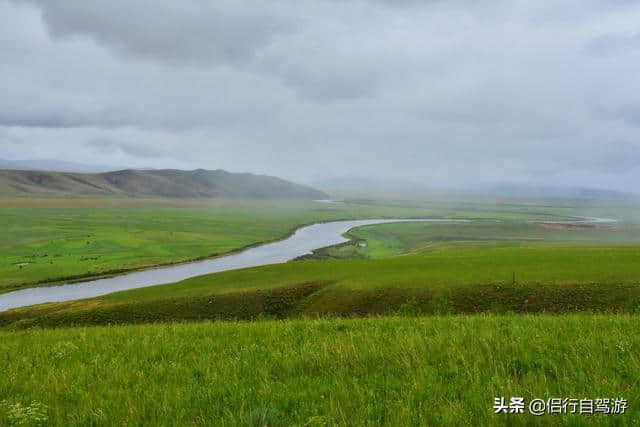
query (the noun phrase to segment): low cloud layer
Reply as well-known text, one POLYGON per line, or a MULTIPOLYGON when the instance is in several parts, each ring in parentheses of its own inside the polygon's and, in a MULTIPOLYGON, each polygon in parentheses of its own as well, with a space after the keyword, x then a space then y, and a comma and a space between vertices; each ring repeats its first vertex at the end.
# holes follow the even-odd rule
POLYGON ((463 187, 480 183, 511 182, 545 185, 585 185, 639 192, 640 170, 640 4, 632 1, 453 1, 320 0, 184 2, 0 0, 0 158, 48 158, 143 167, 220 168, 273 174, 305 182, 340 176, 412 181, 433 187, 463 187))

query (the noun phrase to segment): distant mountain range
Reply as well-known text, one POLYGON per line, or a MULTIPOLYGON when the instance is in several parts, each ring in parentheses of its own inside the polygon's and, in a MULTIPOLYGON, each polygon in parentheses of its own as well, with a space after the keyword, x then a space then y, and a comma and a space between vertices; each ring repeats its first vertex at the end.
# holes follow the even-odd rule
POLYGON ((204 170, 187 171, 170 169, 160 170, 150 168, 130 169, 114 166, 84 164, 49 159, 31 160, 0 160, 0 178, 0 196, 25 196, 29 195, 52 196, 89 196, 104 195, 154 197, 204 197, 278 199, 320 199, 328 197, 324 190, 338 197, 395 197, 414 198, 486 196, 525 198, 551 198, 597 200, 639 200, 640 196, 632 193, 585 187, 569 187, 503 183, 499 184, 474 185, 468 188, 437 188, 422 182, 366 177, 345 176, 324 178, 310 183, 314 188, 300 185, 270 176, 204 170))
POLYGON ((22 170, 0 170, 0 196, 44 196, 48 197, 91 196, 154 197, 183 198, 275 199, 325 199, 328 195, 313 188, 297 184, 276 177, 243 173, 232 173, 222 170, 197 170, 189 171, 166 169, 164 170, 125 170, 102 173, 80 173, 22 170))
POLYGON ((503 183, 499 184, 471 185, 465 188, 439 188, 422 182, 363 177, 334 177, 311 182, 315 187, 329 192, 335 196, 346 197, 358 196, 363 197, 404 197, 409 198, 456 197, 460 198, 481 196, 517 198, 548 198, 590 200, 636 200, 640 197, 636 194, 614 190, 585 187, 538 185, 503 183))

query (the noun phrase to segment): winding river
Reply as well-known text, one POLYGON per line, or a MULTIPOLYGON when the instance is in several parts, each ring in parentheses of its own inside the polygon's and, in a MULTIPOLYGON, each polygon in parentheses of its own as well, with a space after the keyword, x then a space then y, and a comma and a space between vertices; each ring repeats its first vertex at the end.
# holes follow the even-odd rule
MULTIPOLYGON (((29 288, 11 292, 0 295, 0 311, 49 302, 58 302, 95 297, 119 291, 170 283, 205 274, 265 265, 282 263, 309 253, 313 250, 349 241, 342 235, 354 227, 394 222, 471 222, 466 219, 369 219, 326 222, 311 225, 300 228, 286 239, 254 247, 235 253, 215 258, 144 270, 111 277, 55 286, 29 288)), ((531 221, 537 223, 602 223, 617 222, 613 219, 589 217, 573 217, 573 220, 555 221, 531 221)))
POLYGON ((393 222, 419 221, 424 222, 468 222, 468 220, 438 219, 372 219, 368 220, 355 220, 320 223, 300 228, 288 238, 279 241, 250 248, 240 252, 216 258, 150 269, 112 277, 56 286, 29 288, 0 295, 0 312, 14 308, 49 302, 59 302, 99 296, 119 291, 175 282, 200 275, 269 264, 283 263, 317 249, 349 241, 342 235, 354 227, 393 222))

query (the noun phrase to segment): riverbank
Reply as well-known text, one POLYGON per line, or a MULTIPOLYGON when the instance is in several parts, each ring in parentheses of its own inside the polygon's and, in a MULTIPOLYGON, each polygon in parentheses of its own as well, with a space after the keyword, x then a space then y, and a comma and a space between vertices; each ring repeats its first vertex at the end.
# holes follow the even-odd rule
MULTIPOLYGON (((99 274, 93 274, 89 273, 66 277, 62 277, 31 283, 24 283, 8 288, 0 288, 0 294, 36 287, 59 286, 67 284, 75 284, 110 278, 137 272, 165 267, 177 266, 205 260, 209 260, 236 254, 252 248, 285 240, 290 237, 299 229, 318 223, 328 222, 330 221, 319 221, 310 223, 302 224, 293 228, 283 236, 268 240, 251 243, 228 251, 223 253, 214 253, 207 255, 175 261, 146 265, 128 269, 117 269, 103 272, 99 274)), ((344 218, 339 220, 350 220, 350 218, 344 218)))
POLYGON ((368 220, 336 221, 323 222, 299 228, 289 237, 273 243, 255 246, 232 255, 200 261, 141 271, 134 273, 86 282, 47 287, 29 288, 0 295, 0 311, 25 306, 50 302, 59 302, 94 297, 114 292, 169 283, 206 274, 270 264, 283 263, 319 248, 334 245, 348 240, 342 235, 354 227, 395 222, 432 222, 465 221, 467 220, 427 219, 372 219, 368 220))
POLYGON ((635 313, 640 311, 640 278, 639 246, 562 246, 537 244, 530 246, 438 246, 427 251, 389 258, 310 261, 299 261, 223 272, 195 277, 181 282, 114 293, 91 299, 19 308, 0 313, 0 326, 7 328, 51 327, 209 320, 248 320, 267 317, 284 318, 328 316, 362 316, 400 314, 414 315, 492 313, 553 313, 564 314, 576 312, 635 313))
POLYGON ((26 287, 55 285, 64 282, 79 281, 211 258, 236 252, 258 244, 268 243, 285 238, 302 226, 324 221, 361 218, 442 216, 442 212, 416 207, 391 206, 387 207, 345 203, 333 204, 313 202, 221 200, 67 199, 23 199, 19 200, 0 200, 0 222, 3 227, 0 244, 0 293, 26 287))

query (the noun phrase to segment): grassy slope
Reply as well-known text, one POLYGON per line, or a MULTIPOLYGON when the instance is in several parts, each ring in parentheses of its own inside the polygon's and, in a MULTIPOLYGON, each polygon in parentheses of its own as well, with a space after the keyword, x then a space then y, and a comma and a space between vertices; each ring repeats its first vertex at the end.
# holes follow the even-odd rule
POLYGON ((423 223, 386 224, 354 229, 350 234, 358 239, 366 239, 369 245, 365 249, 350 244, 321 251, 323 257, 346 257, 371 259, 333 259, 302 261, 202 276, 174 284, 131 290, 84 301, 50 304, 0 313, 0 325, 23 328, 35 325, 52 326, 210 319, 250 319, 262 315, 285 317, 304 315, 361 315, 394 313, 561 312, 581 310, 613 312, 637 312, 640 308, 640 238, 637 227, 632 224, 570 230, 549 230, 521 221, 478 221, 473 223, 451 224, 423 223))
POLYGON ((633 246, 560 246, 539 244, 532 246, 490 246, 444 247, 426 252, 383 259, 304 261, 205 275, 174 284, 137 289, 81 301, 49 304, 0 313, 0 325, 23 328, 35 325, 50 326, 233 318, 248 319, 263 315, 282 317, 325 314, 347 315, 387 314, 397 312, 425 313, 522 312, 568 312, 578 310, 637 312, 640 308, 640 248, 633 246), (518 283, 512 284, 512 274, 515 270, 518 283))
MULTIPOLYGON (((520 312, 565 312, 580 310, 637 312, 640 308, 640 255, 638 226, 632 223, 566 230, 550 230, 510 217, 523 214, 510 205, 507 210, 491 213, 512 219, 486 220, 457 224, 423 223, 386 224, 352 230, 352 236, 368 241, 365 249, 350 244, 318 252, 325 257, 373 258, 361 259, 298 262, 197 277, 180 283, 127 291, 84 301, 44 305, 0 314, 0 325, 21 327, 165 321, 180 319, 249 319, 261 315, 284 317, 321 314, 360 315, 406 311, 419 313, 520 312)), ((364 205, 276 204, 262 205, 258 212, 250 211, 257 203, 217 202, 208 213, 203 206, 177 208, 173 206, 134 206, 116 219, 112 229, 107 224, 122 207, 94 210, 79 207, 73 227, 77 229, 95 224, 106 233, 104 239, 115 237, 123 221, 138 219, 141 237, 148 240, 159 230, 177 226, 189 228, 195 244, 181 233, 179 238, 167 239, 167 231, 159 232, 174 257, 176 248, 184 248, 185 254, 215 243, 229 247, 277 232, 286 233, 286 224, 316 218, 395 214, 408 216, 437 215, 437 210, 398 207, 391 204, 364 205), (89 215, 86 223, 82 222, 82 214, 89 215)), ((134 258, 140 263, 148 245, 142 245, 111 261, 115 263, 134 258)), ((79 257, 88 257, 80 237, 79 257)), ((78 268, 76 258, 62 258, 78 268)), ((51 214, 46 208, 40 215, 42 221, 51 214)), ((46 244, 60 250, 60 241, 46 244)), ((456 213, 469 216, 476 208, 456 213)), ((62 220, 54 215, 51 223, 60 224, 62 220)), ((45 270, 64 263, 45 264, 45 270)), ((41 263, 20 270, 27 272, 41 263)), ((536 216, 545 213, 536 208, 536 216)))
POLYGON ((47 425, 466 425, 470 426, 550 424, 561 425, 632 425, 639 419, 640 337, 637 333, 638 316, 484 316, 195 324, 182 324, 48 330, 0 334, 3 373, 0 384, 0 424, 7 425, 18 420, 16 405, 33 408, 32 413, 47 419, 47 425), (591 416, 548 415, 534 420, 526 415, 493 415, 493 397, 522 396, 526 398, 626 398, 630 404, 627 415, 591 416))

